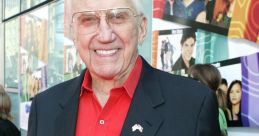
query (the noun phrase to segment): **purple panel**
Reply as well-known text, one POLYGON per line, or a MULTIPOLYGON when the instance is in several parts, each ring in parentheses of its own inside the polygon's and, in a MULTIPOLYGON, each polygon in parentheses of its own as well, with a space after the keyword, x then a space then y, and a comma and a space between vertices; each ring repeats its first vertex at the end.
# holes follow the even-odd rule
POLYGON ((242 98, 241 107, 242 107, 241 111, 243 126, 252 127, 259 127, 259 53, 257 53, 252 55, 246 56, 241 58, 242 78, 242 98))
POLYGON ((42 84, 41 89, 41 91, 47 89, 47 84, 48 86, 47 81, 47 65, 45 65, 45 66, 41 68, 41 72, 42 76, 41 74, 42 79, 42 83, 40 84, 42 84))
MULTIPOLYGON (((245 86, 243 85, 247 83, 246 80, 243 80, 243 77, 246 77, 247 79, 248 75, 248 71, 245 66, 245 64, 247 61, 247 57, 241 57, 241 62, 242 78, 242 92, 241 107, 241 115, 245 115, 243 114, 248 115, 248 97, 249 97, 247 93, 243 93, 249 89, 245 86)), ((243 126, 248 127, 249 125, 249 119, 247 117, 243 116, 242 116, 242 120, 243 126)))

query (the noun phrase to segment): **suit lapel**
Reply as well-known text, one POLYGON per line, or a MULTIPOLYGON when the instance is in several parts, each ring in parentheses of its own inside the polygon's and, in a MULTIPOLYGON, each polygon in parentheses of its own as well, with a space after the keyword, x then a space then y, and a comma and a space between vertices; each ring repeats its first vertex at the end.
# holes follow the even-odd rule
POLYGON ((153 69, 142 58, 143 62, 143 66, 141 76, 136 90, 130 107, 124 124, 122 129, 121 136, 150 136, 154 136, 159 128, 160 125, 162 124, 163 120, 159 114, 155 109, 157 107, 163 103, 164 103, 164 100, 160 91, 159 82, 158 83, 157 78, 153 73, 153 69), (139 130, 133 130, 134 126, 137 126, 135 125, 140 125, 143 129, 141 133, 139 130))
POLYGON ((61 99, 59 105, 61 109, 61 111, 58 115, 55 121, 55 136, 74 136, 75 132, 76 123, 77 119, 78 110, 79 98, 81 89, 81 85, 83 80, 85 71, 81 73, 81 74, 72 84, 71 82, 71 87, 68 87, 66 92, 70 92, 65 94, 62 100, 61 99))

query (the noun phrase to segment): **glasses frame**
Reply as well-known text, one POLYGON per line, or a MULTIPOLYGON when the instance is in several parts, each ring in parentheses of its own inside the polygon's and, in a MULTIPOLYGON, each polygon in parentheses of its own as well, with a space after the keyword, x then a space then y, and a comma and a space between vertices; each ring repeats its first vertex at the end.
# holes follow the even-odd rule
POLYGON ((75 20, 77 19, 74 19, 77 14, 89 12, 94 12, 95 16, 97 16, 99 18, 99 22, 97 27, 95 31, 85 34, 79 34, 81 35, 85 35, 90 34, 96 32, 96 31, 99 27, 100 23, 100 19, 101 21, 100 17, 103 17, 99 14, 102 12, 104 12, 105 19, 106 23, 110 25, 107 17, 107 12, 111 10, 126 9, 127 9, 132 13, 132 17, 136 17, 143 16, 143 13, 139 13, 135 12, 132 8, 126 7, 120 7, 116 8, 103 9, 95 10, 87 10, 73 13, 72 15, 72 19, 70 24, 70 28, 72 31, 73 33, 74 28, 73 30, 73 25, 76 21, 75 20))

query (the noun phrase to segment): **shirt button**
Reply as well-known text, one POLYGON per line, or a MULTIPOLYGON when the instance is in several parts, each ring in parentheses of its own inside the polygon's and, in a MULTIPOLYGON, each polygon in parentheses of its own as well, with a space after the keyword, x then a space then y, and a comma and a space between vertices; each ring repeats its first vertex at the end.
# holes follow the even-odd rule
POLYGON ((99 123, 102 125, 104 125, 105 121, 104 123, 104 120, 100 120, 99 123))

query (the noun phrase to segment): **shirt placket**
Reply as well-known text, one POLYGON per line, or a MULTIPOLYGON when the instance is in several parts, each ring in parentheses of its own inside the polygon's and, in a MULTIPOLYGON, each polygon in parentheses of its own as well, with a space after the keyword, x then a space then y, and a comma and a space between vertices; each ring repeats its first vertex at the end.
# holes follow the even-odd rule
MULTIPOLYGON (((110 124, 109 121, 109 117, 112 111, 113 106, 114 106, 119 99, 122 94, 123 94, 121 88, 119 89, 115 89, 111 90, 111 93, 109 98, 107 102, 103 108, 102 110, 101 107, 99 103, 100 113, 96 121, 96 125, 94 133, 97 135, 95 136, 108 136, 109 132, 108 131, 108 125, 110 124)), ((98 102, 97 100, 96 98, 96 102, 98 102)))

